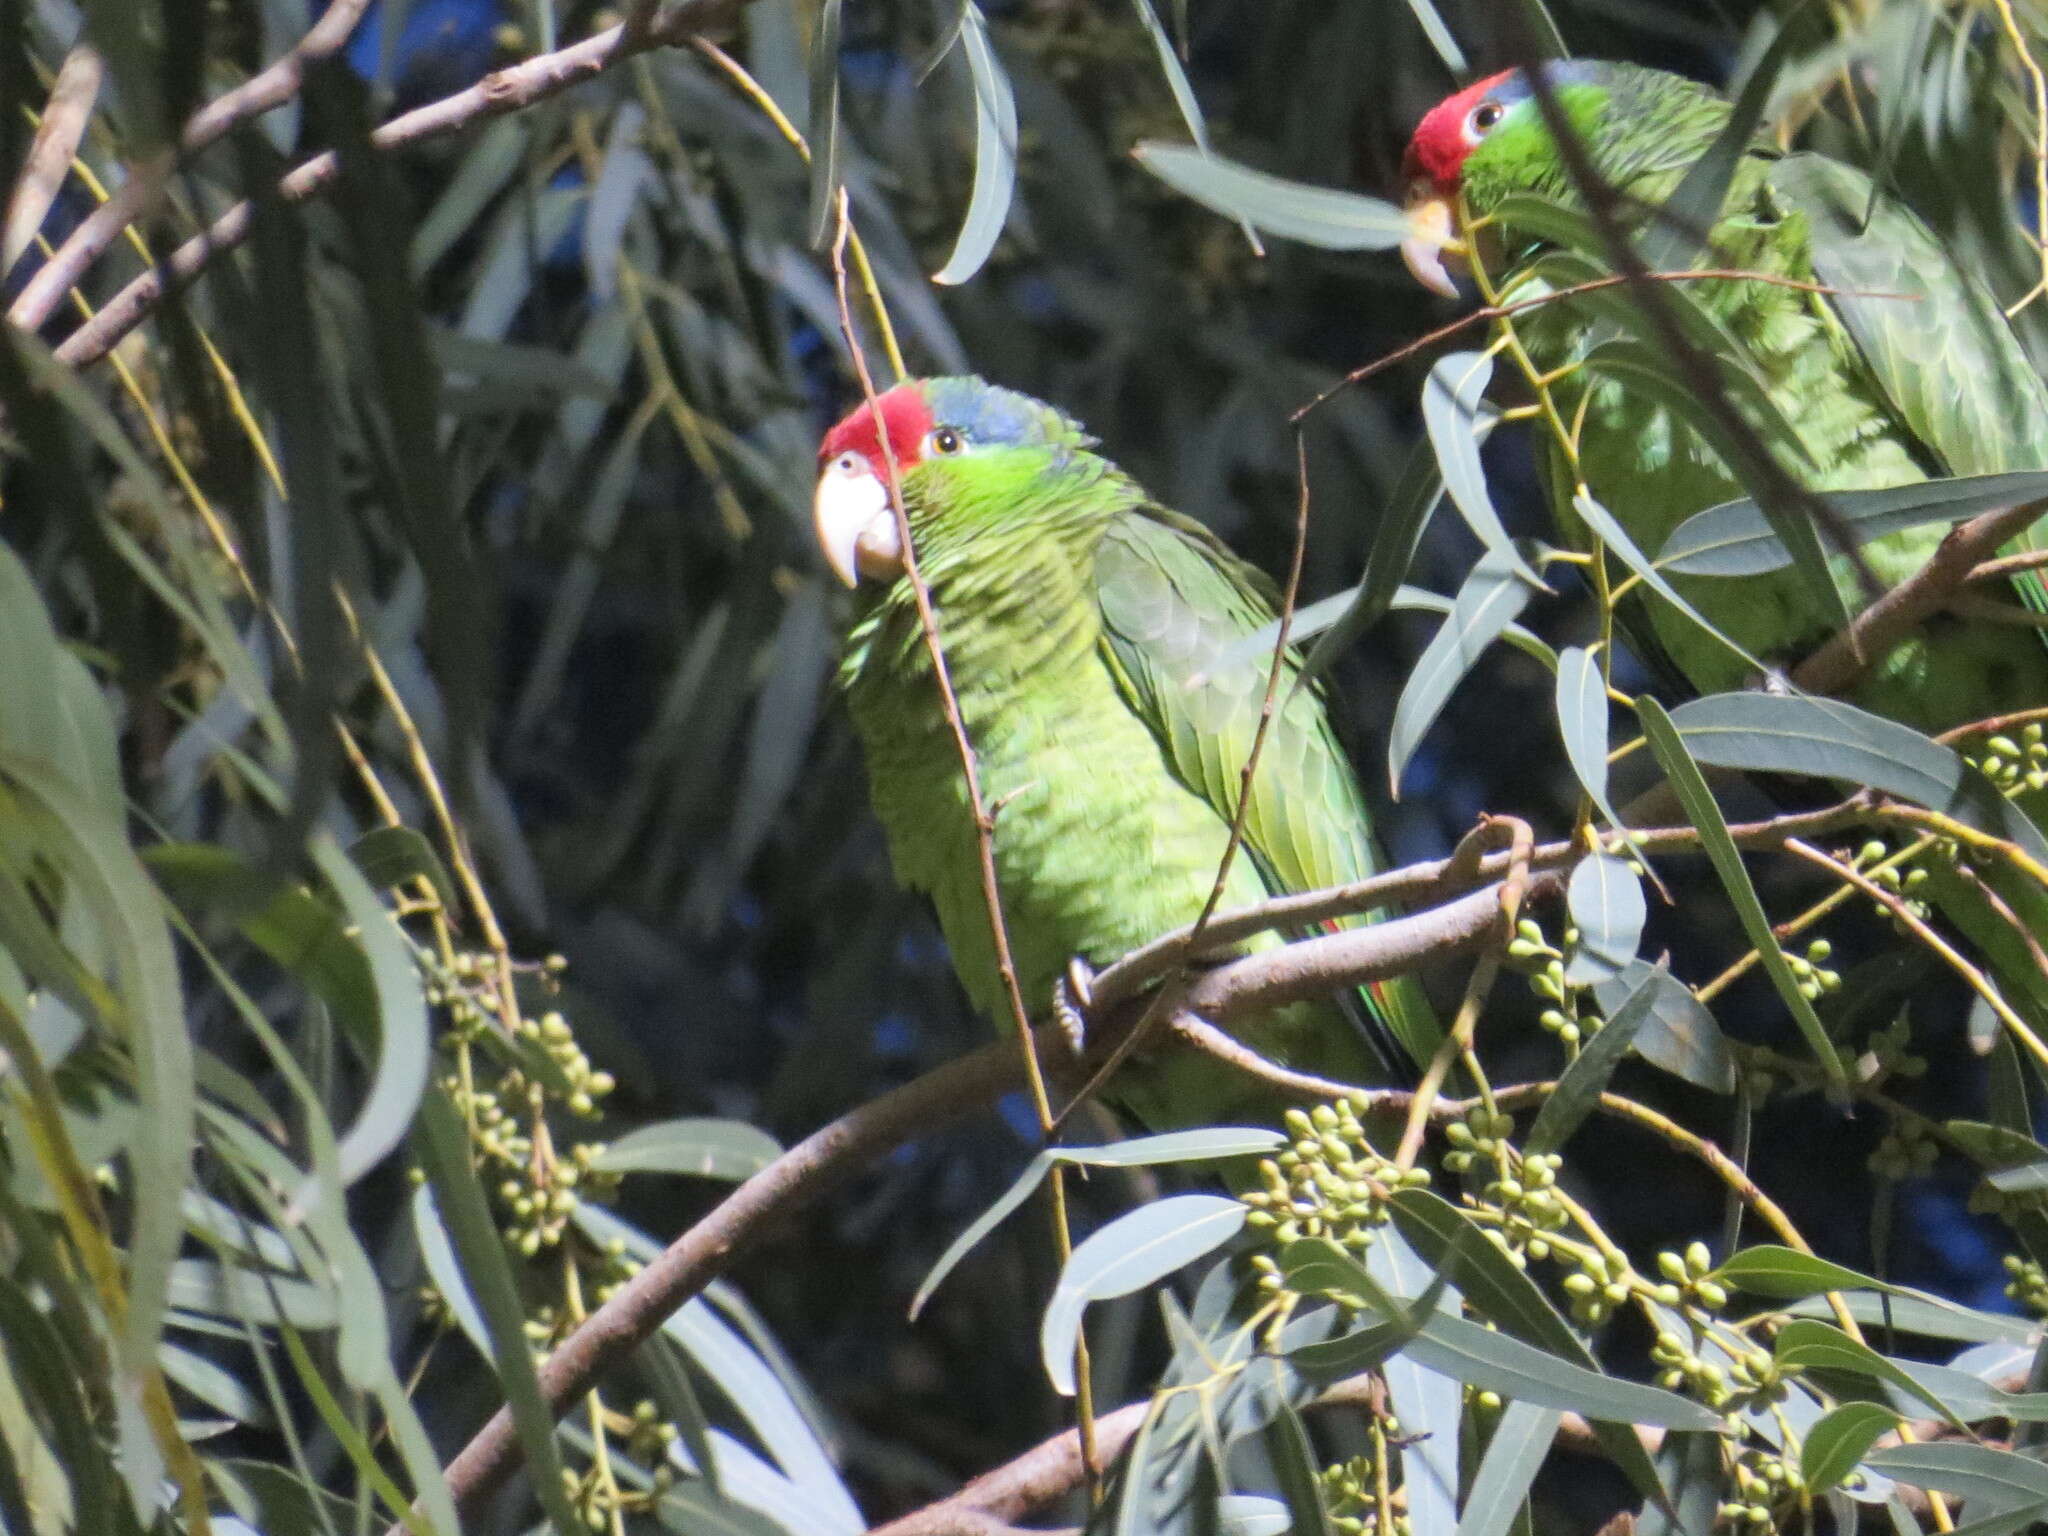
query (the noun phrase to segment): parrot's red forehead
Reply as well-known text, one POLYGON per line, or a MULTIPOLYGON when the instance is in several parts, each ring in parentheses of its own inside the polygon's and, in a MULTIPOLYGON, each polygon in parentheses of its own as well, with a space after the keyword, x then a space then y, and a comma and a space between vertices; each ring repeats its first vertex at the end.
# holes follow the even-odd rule
MULTIPOLYGON (((933 428, 933 417, 921 390, 911 383, 894 387, 875 400, 886 428, 891 452, 899 472, 918 462, 925 437, 933 428)), ((821 465, 851 451, 867 460, 878 476, 887 476, 887 466, 876 427, 874 409, 864 400, 824 437, 819 455, 821 465)))
POLYGON ((1454 194, 1459 188, 1464 162, 1479 140, 1468 132, 1468 120, 1473 108, 1512 77, 1515 71, 1505 71, 1474 83, 1444 100, 1425 115, 1415 129, 1404 156, 1403 175, 1410 183, 1427 178, 1439 193, 1454 194))

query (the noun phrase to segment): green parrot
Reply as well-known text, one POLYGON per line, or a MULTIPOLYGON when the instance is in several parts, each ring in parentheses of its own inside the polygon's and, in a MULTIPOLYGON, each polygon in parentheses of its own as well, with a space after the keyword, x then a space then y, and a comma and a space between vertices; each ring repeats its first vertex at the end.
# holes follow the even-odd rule
MULTIPOLYGON (((994 821, 993 854, 1018 979, 1027 1007, 1043 1016, 1072 956, 1098 968, 1197 917, 1215 882, 1264 695, 1269 659, 1232 646, 1274 618, 1273 587, 1200 525, 1157 505, 1058 409, 972 377, 911 380, 878 397, 887 446, 865 402, 823 439, 814 507, 815 531, 828 566, 855 591, 855 615, 839 672, 899 881, 932 897, 957 972, 974 1005, 1003 1028, 1012 1023, 986 915, 975 830, 960 762, 933 675, 885 486, 892 455, 920 573, 930 588, 950 676, 994 821)), ((1363 797, 1316 688, 1288 691, 1297 658, 1290 657, 1222 907, 1364 878, 1380 868, 1363 797)), ((1413 1060, 1427 1057, 1440 1037, 1425 999, 1409 979, 1365 991, 1363 1015, 1342 1000, 1284 1008, 1246 1033, 1245 1043, 1277 1063, 1355 1084, 1384 1082, 1408 1064, 1381 1059, 1386 1036, 1413 1060)), ((1192 1051, 1141 1050, 1107 1088, 1110 1102, 1151 1131, 1278 1118, 1269 1087, 1192 1051)))
MULTIPOLYGON (((1758 281, 1693 281, 1683 289, 1737 349, 1721 362, 1744 369, 1796 435, 1807 462, 1784 465, 1819 493, 1885 489, 1933 478, 2048 469, 2048 394, 1992 295, 1908 208, 1876 192, 1865 173, 1814 153, 1783 153, 1759 137, 1739 157, 1699 265, 1764 273, 1827 290, 1758 281)), ((1519 298, 1544 292, 1542 236, 1508 227, 1520 192, 1582 206, 1525 74, 1513 70, 1481 81, 1439 103, 1418 125, 1405 156, 1411 237, 1403 247, 1411 272, 1429 288, 1455 295, 1443 256, 1462 252, 1468 226, 1502 211, 1478 236, 1510 265, 1501 285, 1519 298)), ((1582 369, 1553 386, 1566 421, 1580 419, 1580 468, 1590 494, 1651 558, 1688 517, 1746 493, 1714 446, 1649 392, 1582 369)), ((2048 703, 2048 648, 2026 630, 2027 612, 2048 609, 2038 571, 2016 577, 2010 613, 1998 618, 1939 613, 1873 665, 1845 696, 1860 707, 1929 733, 2048 703)), ((1586 61, 1544 66, 1557 98, 1598 174, 1618 191, 1625 220, 1665 203, 1731 120, 1730 104, 1699 84, 1634 65, 1586 61)), ((1789 667, 1822 643, 1862 599, 1848 558, 1831 553, 1829 566, 1844 603, 1828 605, 1796 567, 1737 578, 1671 576, 1672 584, 1706 619, 1767 667, 1789 667)), ((1976 885, 1933 862, 1923 894, 1984 950, 2012 999, 2048 1023, 2048 982, 1976 885)), ((1754 685, 1751 665, 1666 602, 1648 599, 1623 617, 1695 689, 1706 694, 1754 685)), ((1514 324, 1538 370, 1560 371, 1614 334, 1611 321, 1569 300, 1520 313, 1514 324)), ((1889 587, 1924 566, 1947 531, 1929 523, 1862 546, 1872 575, 1889 587)), ((1564 454, 1547 442, 1551 502, 1569 542, 1589 548, 1564 454)), ((2048 936, 2048 896, 2017 876, 1990 875, 2035 933, 2048 936)), ((2031 793, 2020 803, 2043 822, 2044 796, 2031 793)), ((2013 549, 2044 532, 2038 523, 2013 549)))
MULTIPOLYGON (((1839 290, 1828 294, 1767 282, 1691 281, 1684 292, 1719 323, 1801 442, 1810 463, 1785 465, 1818 492, 1882 489, 1933 478, 2048 468, 2048 395, 1991 293, 1951 259, 1928 227, 1856 169, 1812 153, 1784 154, 1759 138, 1740 157, 1700 265, 1755 271, 1839 290)), ((1412 236, 1403 249, 1412 273, 1428 287, 1455 295, 1442 258, 1459 249, 1459 218, 1482 219, 1520 192, 1578 205, 1569 174, 1524 74, 1512 71, 1482 80, 1438 104, 1419 123, 1405 155, 1412 236)), ((1585 402, 1580 463, 1589 492, 1652 558, 1687 517, 1746 492, 1711 444, 1643 390, 1572 374, 1557 387, 1566 420, 1585 402)), ((1582 61, 1545 66, 1558 98, 1597 170, 1634 210, 1660 206, 1730 120, 1730 104, 1703 86, 1663 72, 1617 63, 1582 61)), ((1876 664, 1848 696, 1857 705, 1928 732, 2048 702, 2048 650, 2014 624, 1942 614, 1876 664)), ((1718 628, 1767 665, 1792 664, 1841 626, 1802 573, 1790 566, 1758 577, 1674 579, 1674 585, 1718 628)), ((1649 618, 1658 649, 1702 693, 1753 683, 1748 664, 1665 603, 1653 602, 1649 618)), ((1537 367, 1550 372, 1582 357, 1611 331, 1593 310, 1567 301, 1522 313, 1515 321, 1537 367)), ((1863 546, 1873 575, 1890 586, 1924 565, 1947 530, 1929 523, 1863 546)), ((1567 469, 1552 450, 1552 502, 1568 532, 1583 544, 1567 469)), ((1509 229, 1501 241, 1511 287, 1546 247, 1509 229)), ((1850 565, 1835 556, 1836 582, 1849 602, 1860 606, 1850 565)), ((2044 608, 2038 573, 2023 575, 2019 596, 2044 608)))

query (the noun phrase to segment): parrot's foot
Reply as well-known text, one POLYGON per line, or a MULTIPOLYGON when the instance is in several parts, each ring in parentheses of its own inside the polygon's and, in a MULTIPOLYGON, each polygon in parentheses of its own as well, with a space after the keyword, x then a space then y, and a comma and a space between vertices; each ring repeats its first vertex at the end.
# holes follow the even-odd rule
POLYGON ((1767 666, 1754 681, 1755 689, 1771 696, 1790 696, 1798 691, 1792 681, 1788 672, 1775 666, 1767 666))
POLYGON ((1053 1005, 1055 1019, 1060 1025, 1072 1053, 1078 1058, 1084 1053, 1087 1033, 1087 1011, 1092 1005, 1093 969, 1078 955, 1070 959, 1065 972, 1055 983, 1053 1005))

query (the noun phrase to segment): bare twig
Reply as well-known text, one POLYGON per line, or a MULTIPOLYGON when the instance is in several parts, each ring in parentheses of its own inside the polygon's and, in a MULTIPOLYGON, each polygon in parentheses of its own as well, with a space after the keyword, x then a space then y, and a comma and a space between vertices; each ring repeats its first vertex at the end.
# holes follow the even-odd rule
POLYGON ((81 41, 72 48, 56 76, 33 143, 8 200, 4 227, 0 227, 0 275, 8 272, 33 242, 63 184, 84 133, 104 76, 104 58, 89 43, 81 41))
MULTIPOLYGON (((742 0, 686 0, 644 33, 629 37, 622 23, 574 44, 494 72, 467 89, 394 118, 371 133, 372 145, 388 150, 455 132, 490 118, 522 110, 594 78, 627 59, 660 46, 680 44, 722 21, 742 0)), ((102 358, 153 311, 170 291, 186 286, 216 257, 239 246, 250 234, 253 206, 243 201, 116 294, 92 321, 80 327, 55 350, 59 360, 81 367, 102 358)), ((331 150, 303 163, 280 181, 277 194, 288 201, 303 200, 334 181, 341 165, 331 150)))
POLYGON ((1337 394, 1468 329, 1589 294, 1642 281, 1669 283, 1704 281, 1741 281, 1823 295, 1908 299, 1911 295, 1841 289, 1776 274, 1733 268, 1714 268, 1669 272, 1646 272, 1641 278, 1623 273, 1592 279, 1521 300, 1482 306, 1413 340, 1352 371, 1291 413, 1290 421, 1297 424, 1337 394))
MULTIPOLYGON (((197 155, 238 125, 288 102, 302 88, 307 64, 339 52, 368 8, 369 0, 333 0, 296 45, 264 69, 200 109, 181 131, 179 148, 186 157, 197 155)), ((26 284, 9 312, 9 320, 26 330, 38 330, 55 312, 65 293, 77 285, 123 231, 150 212, 164 185, 166 167, 136 168, 101 206, 80 223, 26 284)))
POLYGON ((1948 605, 1981 562, 2038 518, 2048 503, 2036 501, 1982 515, 1951 529, 1925 565, 1871 602, 1848 625, 1793 668, 1792 682, 1808 692, 1839 695, 1852 687, 1918 625, 1948 605))

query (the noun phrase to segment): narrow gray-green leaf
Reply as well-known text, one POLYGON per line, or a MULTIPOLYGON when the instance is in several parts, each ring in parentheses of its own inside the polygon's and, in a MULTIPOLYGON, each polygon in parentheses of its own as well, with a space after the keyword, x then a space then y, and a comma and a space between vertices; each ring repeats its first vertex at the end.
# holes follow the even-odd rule
POLYGON ((1790 967, 1715 800, 1672 719, 1655 700, 1644 694, 1637 699, 1637 711, 1646 739, 1693 826, 1700 833, 1704 849, 1734 907, 1745 932, 1835 1092, 1847 1096, 1847 1075, 1832 1042, 1790 967))
POLYGON ((494 1365, 518 1434, 533 1490, 559 1536, 580 1536, 585 1529, 566 1493, 555 1439, 554 1418, 540 1389, 526 1331, 527 1314, 505 1248, 470 1159, 469 1138, 458 1112, 437 1088, 421 1102, 416 1148, 435 1192, 437 1209, 455 1246, 471 1294, 485 1319, 494 1365))
POLYGON ((1607 1018, 1601 1028, 1586 1041, 1543 1104, 1524 1141, 1525 1151, 1531 1155, 1553 1152, 1564 1144, 1597 1104, 1606 1085, 1645 1021, 1650 1018, 1658 996, 1658 979, 1667 975, 1660 964, 1649 975, 1638 978, 1621 1004, 1607 1018))
POLYGON ((415 1237, 430 1280, 465 1336, 488 1359, 492 1346, 488 1327, 471 1291, 453 1242, 441 1218, 431 1183, 422 1182, 413 1191, 412 1210, 415 1237))
POLYGON ((1571 646, 1559 651, 1555 688, 1556 716, 1566 755, 1582 787, 1610 826, 1618 828, 1622 825, 1608 798, 1609 705, 1606 680, 1597 657, 1583 647, 1571 646))
POLYGON ((1281 179, 1191 146, 1146 140, 1135 147, 1134 156, 1143 167, 1178 191, 1213 211, 1248 223, 1267 233, 1332 250, 1387 250, 1396 248, 1409 234, 1408 218, 1400 208, 1384 200, 1281 179))
POLYGON ((1932 1441, 1886 1448, 1866 1455, 1865 1464, 1905 1483, 1958 1495, 1993 1511, 2011 1511, 2048 1500, 2048 1466, 2031 1458, 1985 1446, 1954 1441, 1932 1441))
POLYGON ((1795 1300, 1831 1291, 1890 1289, 1880 1282, 1838 1264, 1779 1245, 1759 1244, 1735 1252, 1714 1271, 1714 1278, 1723 1285, 1772 1299, 1795 1300))
POLYGON ((1676 590, 1657 567, 1644 554, 1612 514, 1589 495, 1581 493, 1574 498, 1573 507, 1605 547, 1618 558, 1653 591, 1717 642, 1725 646, 1744 661, 1754 673, 1766 672, 1764 665, 1712 624, 1676 590))
POLYGON ((2017 844, 2042 863, 2048 863, 2048 837, 1957 753, 1905 726, 1839 700, 1757 691, 1712 695, 1683 704, 1669 716, 1694 761, 1708 765, 1844 780, 1895 795, 2017 844))
POLYGON ((1424 383, 1420 407, 1427 434, 1449 496, 1484 549, 1505 559, 1522 579, 1537 590, 1547 590, 1537 572, 1515 548, 1493 504, 1479 450, 1496 417, 1483 399, 1494 368, 1491 353, 1458 352, 1445 355, 1433 365, 1424 383))
POLYGON ((1635 959, 1649 911, 1639 875, 1623 858, 1598 852, 1586 855, 1574 867, 1567 886, 1567 907, 1579 939, 1566 970, 1566 982, 1583 987, 1618 974, 1635 959))
POLYGON ((1733 1093, 1737 1082, 1733 1051, 1712 1015, 1685 984, 1665 971, 1638 959, 1615 977, 1595 983, 1593 990, 1596 1001, 1610 1020, 1622 1009, 1638 987, 1646 984, 1651 994, 1648 1017, 1636 1034, 1636 1052, 1656 1067, 1719 1095, 1733 1093))
POLYGON ((342 1180, 350 1184, 378 1163, 405 1139, 427 1082, 431 1065, 431 1038, 422 986, 402 932, 365 878, 330 836, 322 831, 309 840, 309 853, 347 910, 369 965, 376 996, 379 1037, 370 1090, 357 1116, 338 1144, 342 1180))
POLYGON ((1023 1203, 1056 1165, 1121 1167, 1142 1166, 1256 1155, 1277 1150, 1287 1138, 1272 1130, 1219 1127, 1140 1138, 1101 1147, 1052 1147, 1039 1152, 1006 1190, 950 1244, 919 1286, 908 1311, 914 1321, 931 1295, 973 1247, 1023 1203))
POLYGON ((1804 1318, 1785 1323, 1773 1340, 1773 1358, 1785 1369, 1823 1369, 1849 1373, 1897 1388, 1929 1406, 1958 1429, 1967 1428, 1945 1401, 1891 1362, 1830 1323, 1804 1318))
POLYGON ((1533 1480, 1545 1462, 1563 1412, 1520 1400, 1507 1404, 1488 1442, 1456 1529, 1456 1536, 1506 1536, 1527 1499, 1533 1480))
POLYGON ((1220 1196, 1192 1194, 1158 1200, 1131 1212, 1090 1235, 1072 1253, 1043 1316, 1040 1339, 1042 1361, 1056 1392, 1071 1396, 1075 1388, 1073 1355, 1084 1309, 1091 1302, 1128 1294, 1166 1276, 1232 1238, 1242 1227, 1249 1210, 1240 1202, 1220 1196))
POLYGON ((1461 586, 1451 612, 1418 659, 1403 686, 1389 733, 1388 758, 1390 792, 1398 800, 1404 769, 1457 686, 1486 649, 1519 614, 1536 592, 1519 573, 1521 558, 1511 550, 1505 555, 1495 551, 1484 552, 1461 586))
POLYGON ((1848 1402, 1833 1409, 1808 1431, 1801 1446, 1801 1475, 1808 1489, 1818 1493, 1834 1487, 1850 1474, 1878 1439, 1897 1425, 1899 1417, 1893 1410, 1870 1402, 1848 1402))
MULTIPOLYGON (((2048 471, 2027 471, 1940 479, 1875 490, 1823 493, 1820 498, 1859 545, 1934 522, 1956 522, 2048 497, 2048 471)), ((1656 563, 1666 573, 1692 576, 1729 577, 1763 574, 1791 565, 1791 556, 1753 499, 1745 498, 1715 505, 1686 519, 1665 541, 1656 563)))
MULTIPOLYGON (((1389 1201, 1396 1226, 1425 1261, 1450 1274, 1475 1310, 1521 1340, 1589 1370, 1599 1371, 1599 1362, 1534 1282, 1460 1212, 1431 1191, 1410 1189, 1398 1193, 1389 1201)), ((1640 1493, 1663 1509, 1670 1506, 1669 1493, 1634 1430, 1594 1419, 1594 1432, 1608 1455, 1640 1493)))
POLYGON ((738 1182, 749 1178, 780 1156, 783 1150, 772 1136, 744 1122, 711 1118, 685 1117, 643 1126, 611 1142, 591 1161, 594 1169, 608 1173, 661 1172, 738 1182))
POLYGON ((1008 214, 1015 184, 1018 126, 1014 94, 994 50, 985 19, 978 7, 969 0, 963 11, 961 41, 970 69, 974 95, 976 158, 974 181, 967 212, 953 252, 932 281, 947 285, 963 283, 980 269, 997 242, 1008 214))

